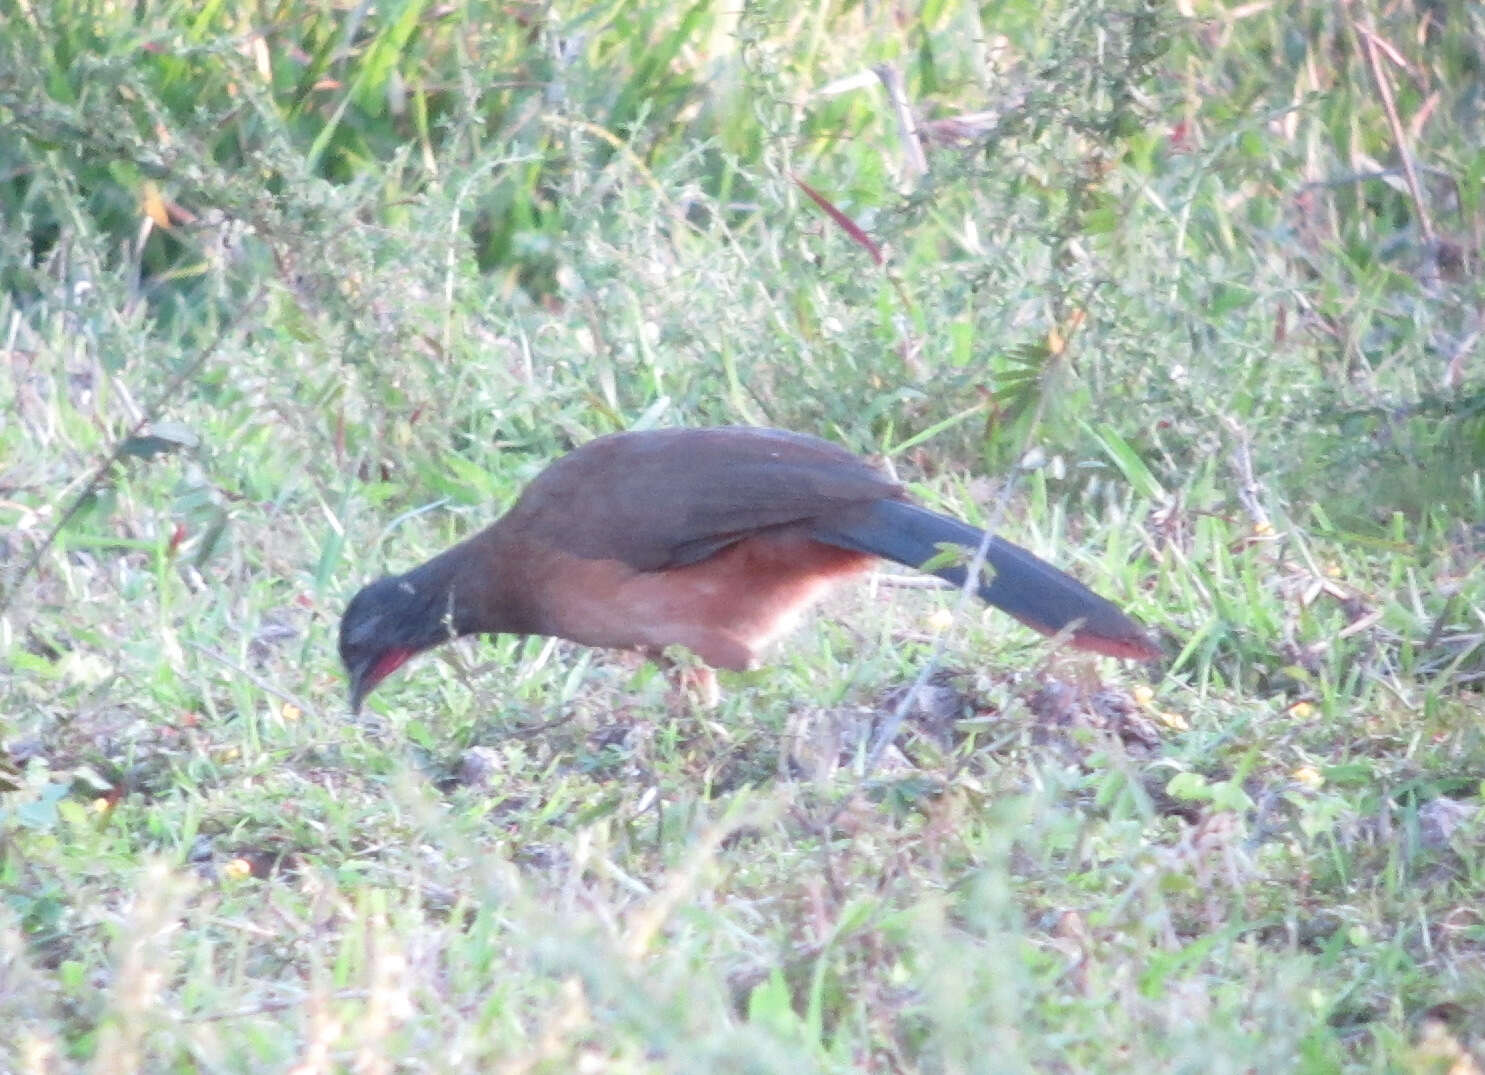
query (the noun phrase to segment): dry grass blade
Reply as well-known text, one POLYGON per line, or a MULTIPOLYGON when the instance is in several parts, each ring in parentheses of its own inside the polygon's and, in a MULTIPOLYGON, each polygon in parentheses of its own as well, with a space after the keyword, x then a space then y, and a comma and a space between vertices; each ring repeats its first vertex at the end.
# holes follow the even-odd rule
POLYGON ((1381 52, 1385 50, 1394 62, 1401 62, 1395 48, 1381 40, 1374 30, 1355 21, 1352 0, 1347 0, 1342 5, 1355 38, 1360 45, 1384 108, 1385 113, 1424 240, 1431 244, 1435 238, 1433 223, 1426 204, 1414 161, 1414 155, 1407 132, 1399 116, 1391 83, 1381 59, 1381 52))

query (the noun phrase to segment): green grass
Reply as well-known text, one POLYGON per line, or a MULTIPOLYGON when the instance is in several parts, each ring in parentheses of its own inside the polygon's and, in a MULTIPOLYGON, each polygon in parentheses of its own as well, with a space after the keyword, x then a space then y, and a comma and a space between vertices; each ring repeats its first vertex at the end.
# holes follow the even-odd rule
POLYGON ((1129 0, 976 6, 603 5, 569 15, 522 5, 112 5, 74 1, 7 8, 0 58, 0 582, 0 1067, 5 1070, 1473 1072, 1485 1065, 1485 542, 1485 395, 1479 359, 1482 15, 1469 5, 1396 4, 1380 14, 1313 1, 1175 12, 1129 0), (614 428, 706 422, 777 423, 883 455, 929 504, 1000 527, 1128 607, 1162 635, 1169 659, 1155 671, 1061 655, 1000 615, 955 609, 953 596, 878 579, 840 594, 704 714, 679 703, 662 674, 632 658, 535 640, 462 641, 412 663, 349 718, 333 638, 346 599, 372 575, 407 568, 486 522, 562 450, 614 428), (891 109, 870 64, 895 64, 927 141, 928 177, 912 179, 891 109), (872 778, 859 775, 869 742, 942 641, 935 674, 872 778), (884 269, 802 191, 797 176, 888 251, 884 269))

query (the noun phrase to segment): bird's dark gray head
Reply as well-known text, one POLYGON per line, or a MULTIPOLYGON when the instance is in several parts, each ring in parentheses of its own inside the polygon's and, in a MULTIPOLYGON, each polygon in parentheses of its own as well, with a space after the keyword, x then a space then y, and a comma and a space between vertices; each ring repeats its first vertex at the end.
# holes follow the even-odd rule
POLYGON ((450 596, 446 587, 434 586, 411 575, 385 577, 367 585, 353 597, 341 619, 338 649, 349 678, 351 711, 358 712, 365 697, 384 679, 415 654, 450 638, 450 596))

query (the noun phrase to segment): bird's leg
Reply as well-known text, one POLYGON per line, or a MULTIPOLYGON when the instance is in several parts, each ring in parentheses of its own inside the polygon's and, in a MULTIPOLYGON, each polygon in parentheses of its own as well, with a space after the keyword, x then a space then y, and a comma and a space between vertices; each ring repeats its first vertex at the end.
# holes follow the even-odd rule
POLYGON ((715 710, 721 703, 721 691, 716 671, 705 664, 686 664, 676 663, 672 668, 672 684, 679 701, 687 704, 688 708, 692 705, 706 711, 715 710))
POLYGON ((639 651, 659 668, 667 683, 667 708, 676 713, 706 712, 715 709, 721 702, 720 686, 715 670, 692 655, 681 656, 668 653, 664 647, 644 646, 639 651))

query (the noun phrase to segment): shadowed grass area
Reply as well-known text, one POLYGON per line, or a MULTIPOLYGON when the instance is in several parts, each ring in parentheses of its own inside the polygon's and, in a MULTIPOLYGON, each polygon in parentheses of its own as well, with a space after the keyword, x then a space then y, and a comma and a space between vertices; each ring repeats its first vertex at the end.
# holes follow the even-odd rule
POLYGON ((798 7, 612 4, 570 13, 522 5, 25 5, 8 14, 0 48, 0 354, 0 720, 0 1066, 7 1070, 1012 1071, 1477 1071, 1485 1061, 1484 684, 1485 419, 1480 366, 1481 14, 1467 5, 1217 7, 1072 0, 1059 4, 798 7), (926 503, 997 529, 1076 574, 1157 630, 1169 659, 1154 670, 1071 657, 1009 621, 888 574, 836 595, 756 672, 724 676, 721 707, 697 712, 638 659, 534 639, 465 640, 410 663, 351 720, 333 640, 345 599, 374 574, 405 569, 486 523, 564 449, 620 427, 741 422, 793 427, 883 456, 926 503), (943 654, 871 780, 858 776, 873 736, 941 642, 943 654))

